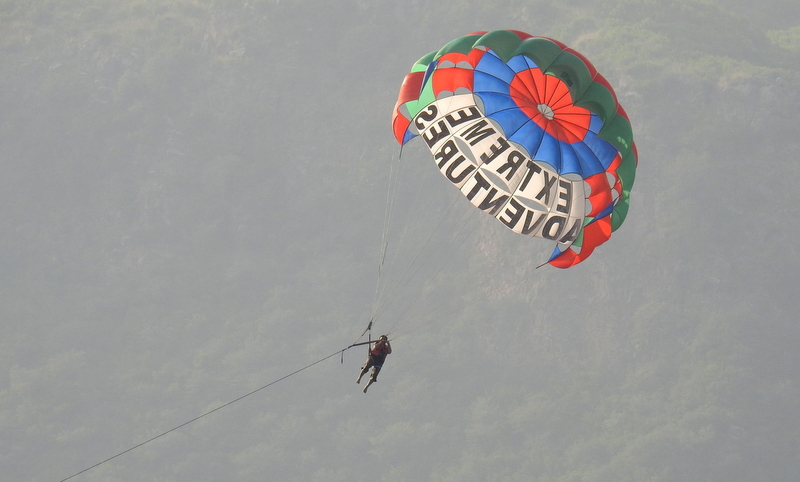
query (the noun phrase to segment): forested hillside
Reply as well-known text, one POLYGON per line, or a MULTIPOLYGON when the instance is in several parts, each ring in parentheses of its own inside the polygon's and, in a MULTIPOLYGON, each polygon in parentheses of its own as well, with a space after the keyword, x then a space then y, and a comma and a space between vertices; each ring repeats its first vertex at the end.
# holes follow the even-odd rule
POLYGON ((417 481, 794 481, 800 471, 800 368, 797 281, 800 276, 800 227, 800 4, 795 0, 474 1, 154 0, 0 1, 0 7, 0 408, 0 480, 55 481, 78 472, 333 353, 337 356, 74 478, 87 481, 352 480, 417 481), (424 146, 412 141, 401 150, 392 136, 391 115, 402 79, 417 59, 469 31, 511 28, 558 39, 586 55, 611 84, 630 117, 640 157, 627 220, 587 261, 567 270, 536 268, 550 253, 485 217, 470 214, 468 202, 455 203, 454 226, 464 218, 466 228, 436 227, 441 203, 462 202, 436 171, 424 146), (375 326, 374 335, 388 331, 394 347, 378 382, 366 395, 353 383, 364 354, 362 348, 336 353, 356 339, 374 313, 375 294, 414 260, 413 250, 393 255, 396 246, 421 244, 434 231, 439 238, 418 272, 375 326), (383 238, 392 165, 405 177, 387 238, 383 238), (388 239, 389 255, 381 265, 381 248, 388 239))

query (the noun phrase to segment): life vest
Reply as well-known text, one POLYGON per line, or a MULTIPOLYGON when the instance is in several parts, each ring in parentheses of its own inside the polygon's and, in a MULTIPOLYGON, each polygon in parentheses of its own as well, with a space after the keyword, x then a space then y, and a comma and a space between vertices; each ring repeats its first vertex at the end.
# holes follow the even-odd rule
POLYGON ((387 348, 386 344, 379 344, 375 343, 377 344, 370 350, 370 354, 377 357, 386 356, 387 354, 387 348))

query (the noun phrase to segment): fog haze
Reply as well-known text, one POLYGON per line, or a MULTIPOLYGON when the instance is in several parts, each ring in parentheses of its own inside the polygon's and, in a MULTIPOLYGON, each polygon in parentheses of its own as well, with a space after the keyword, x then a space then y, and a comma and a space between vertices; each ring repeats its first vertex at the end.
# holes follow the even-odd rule
POLYGON ((588 1, 227 1, 197 0, 82 2, 0 2, 0 459, 0 480, 58 481, 328 356, 326 360, 72 479, 76 481, 353 481, 794 481, 800 471, 800 328, 797 323, 800 219, 800 5, 794 0, 588 1), (418 58, 469 32, 509 28, 558 39, 584 54, 611 83, 633 126, 640 159, 629 214, 622 227, 586 261, 566 271, 544 266, 552 247, 535 244, 477 213, 438 174, 425 147, 413 141, 400 150, 391 131, 391 115, 403 77, 418 58), (372 337, 389 332, 394 351, 367 395, 354 381, 365 354, 362 347, 337 353, 355 341, 377 313, 372 337), (387 199, 394 173, 401 176, 387 235, 387 199), (407 283, 400 277, 409 264, 416 275, 407 283))

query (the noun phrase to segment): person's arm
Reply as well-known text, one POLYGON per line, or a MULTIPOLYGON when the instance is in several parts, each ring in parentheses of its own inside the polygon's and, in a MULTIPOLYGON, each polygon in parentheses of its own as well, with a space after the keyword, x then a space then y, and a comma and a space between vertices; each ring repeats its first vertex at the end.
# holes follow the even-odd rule
POLYGON ((387 348, 386 352, 387 354, 391 354, 392 353, 392 349, 390 344, 387 340, 386 344, 386 348, 387 348))

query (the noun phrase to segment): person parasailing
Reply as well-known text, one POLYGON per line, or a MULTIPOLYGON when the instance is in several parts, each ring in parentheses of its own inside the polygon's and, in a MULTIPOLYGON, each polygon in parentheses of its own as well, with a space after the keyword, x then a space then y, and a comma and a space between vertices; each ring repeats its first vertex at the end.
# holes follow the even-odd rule
POLYGON ((363 390, 366 393, 370 385, 377 381, 377 377, 381 369, 387 355, 392 353, 391 343, 390 345, 387 335, 381 335, 380 337, 370 349, 368 357, 361 369, 356 381, 358 385, 363 377, 371 367, 372 372, 368 381, 363 390))

